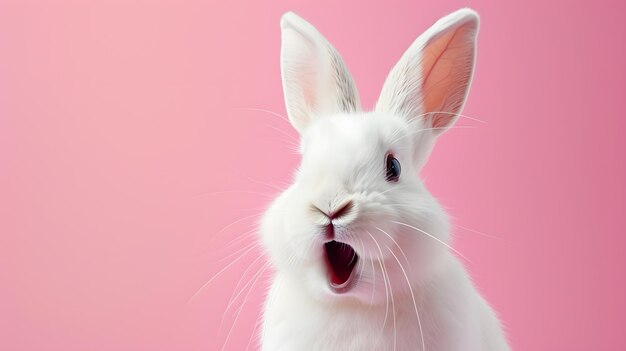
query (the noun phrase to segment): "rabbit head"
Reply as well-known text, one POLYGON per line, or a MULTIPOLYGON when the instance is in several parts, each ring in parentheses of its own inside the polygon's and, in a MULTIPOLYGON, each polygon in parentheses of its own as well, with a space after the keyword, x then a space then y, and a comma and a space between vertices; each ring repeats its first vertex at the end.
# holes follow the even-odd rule
POLYGON ((274 201, 264 216, 261 227, 261 240, 278 272, 301 284, 303 292, 321 300, 330 302, 350 299, 373 305, 386 300, 388 294, 403 294, 435 273, 439 264, 449 253, 450 236, 445 212, 423 185, 418 175, 438 137, 456 121, 467 96, 474 65, 478 16, 472 10, 462 9, 438 21, 412 44, 389 74, 373 111, 363 112, 353 80, 336 50, 314 27, 293 13, 286 13, 281 20, 282 38, 281 61, 283 87, 289 120, 300 135, 302 160, 292 185, 274 201))

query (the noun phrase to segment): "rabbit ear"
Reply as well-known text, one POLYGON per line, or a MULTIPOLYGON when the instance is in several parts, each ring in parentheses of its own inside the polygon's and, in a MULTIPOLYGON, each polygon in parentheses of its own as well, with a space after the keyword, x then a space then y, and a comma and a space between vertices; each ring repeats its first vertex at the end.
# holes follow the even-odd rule
POLYGON ((410 121, 419 118, 423 119, 422 128, 433 128, 433 134, 438 135, 454 124, 464 104, 469 88, 475 60, 476 37, 479 25, 478 15, 471 9, 461 9, 441 19, 416 40, 405 53, 390 73, 384 85, 375 110, 391 112, 402 116, 410 121))
POLYGON ((360 103, 355 85, 340 56, 325 38, 310 24, 290 11, 281 17, 282 38, 281 59, 282 80, 287 110, 290 122, 298 132, 302 133, 311 119, 317 115, 330 114, 342 112, 354 112, 360 109, 360 103))

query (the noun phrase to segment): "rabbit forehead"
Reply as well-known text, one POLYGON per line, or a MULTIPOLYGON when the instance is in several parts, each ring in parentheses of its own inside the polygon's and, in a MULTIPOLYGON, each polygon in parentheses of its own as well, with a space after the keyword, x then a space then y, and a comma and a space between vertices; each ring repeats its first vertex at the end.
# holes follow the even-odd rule
POLYGON ((410 138, 403 138, 409 131, 408 126, 403 120, 394 116, 376 112, 332 115, 318 118, 311 125, 303 136, 302 141, 303 160, 301 171, 308 172, 322 172, 331 166, 334 172, 344 171, 352 173, 368 172, 374 161, 377 165, 386 152, 404 153, 409 147, 410 138))

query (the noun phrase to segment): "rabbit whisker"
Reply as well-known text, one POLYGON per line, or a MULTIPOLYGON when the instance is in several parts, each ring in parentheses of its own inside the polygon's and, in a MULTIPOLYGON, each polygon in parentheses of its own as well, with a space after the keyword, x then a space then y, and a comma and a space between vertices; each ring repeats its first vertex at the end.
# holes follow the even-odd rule
POLYGON ((248 282, 244 286, 239 289, 242 279, 246 276, 247 273, 262 256, 259 256, 251 263, 242 275, 235 288, 231 296, 227 306, 224 311, 218 329, 221 330, 227 313, 234 302, 245 290, 252 281, 252 280, 262 269, 266 265, 264 265, 254 274, 252 276, 248 282), (238 296, 234 296, 238 289, 239 291, 238 296))
POLYGON ((225 190, 221 191, 209 192, 199 194, 193 197, 196 198, 203 197, 211 195, 215 195, 226 194, 235 193, 252 194, 266 197, 271 198, 271 196, 265 193, 257 192, 253 191, 237 190, 225 190))
POLYGON ((236 224, 251 218, 258 217, 263 215, 263 213, 255 213, 250 215, 242 217, 232 222, 217 232, 212 236, 214 238, 218 236, 222 233, 227 229, 231 227, 236 224))
POLYGON ((257 330, 260 324, 262 324, 262 319, 259 318, 255 324, 254 322, 254 327, 251 333, 248 343, 247 343, 245 351, 247 351, 249 348, 251 343, 255 336, 257 330))
POLYGON ((298 139, 292 135, 286 132, 279 128, 273 126, 269 124, 263 123, 259 123, 262 125, 273 130, 278 132, 287 137, 291 140, 297 143, 298 141, 298 139))
MULTIPOLYGON (((373 304, 373 302, 376 290, 376 277, 373 260, 370 259, 371 266, 372 270, 371 272, 372 278, 372 292, 370 300, 370 305, 369 303, 370 309, 373 304)), ((356 236, 360 244, 362 252, 365 252, 365 248, 363 240, 358 236, 356 236)), ((362 275, 365 270, 365 264, 361 264, 361 273, 362 275)))
MULTIPOLYGON (((224 246, 216 250, 218 252, 231 247, 232 246, 236 243, 239 243, 240 241, 256 232, 256 228, 254 228, 250 230, 238 235, 224 246)), ((198 257, 206 255, 208 253, 213 252, 215 252, 208 248, 207 248, 196 254, 195 257, 198 257)), ((222 260, 226 258, 221 258, 218 260, 222 260)))
POLYGON ((281 138, 275 137, 274 136, 273 140, 276 140, 286 144, 290 147, 287 148, 292 152, 299 153, 299 145, 289 140, 281 138))
MULTIPOLYGON (((348 237, 354 240, 359 242, 362 252, 365 250, 362 240, 357 236, 353 235, 353 233, 348 233, 348 237)), ((364 267, 363 260, 361 260, 357 263, 360 269, 356 276, 361 278, 359 279, 364 279, 363 275, 364 271, 364 267)), ((354 256, 353 254, 353 259, 356 259, 357 255, 355 250, 354 256)), ((358 280, 357 283, 358 285, 358 280)))
POLYGON ((195 292, 187 302, 188 305, 206 286, 207 286, 224 272, 248 253, 253 250, 256 246, 256 244, 248 249, 242 254, 223 268, 217 273, 214 275, 195 292))
MULTIPOLYGON (((386 303, 385 308, 385 314, 379 335, 379 337, 382 337, 388 316, 389 304, 389 293, 387 279, 384 268, 381 262, 382 262, 382 257, 377 254, 379 253, 375 253, 378 262, 380 267, 383 279, 385 290, 386 303)), ((375 244, 378 246, 376 240, 369 231, 366 231, 375 244)), ((379 251, 382 253, 381 249, 379 251)))
POLYGON ((281 188, 275 185, 261 181, 246 176, 246 179, 257 184, 263 185, 271 188, 280 192, 282 192, 287 188, 291 185, 285 183, 281 184, 285 188, 281 188))
POLYGON ((271 115, 275 116, 288 123, 289 124, 290 124, 289 120, 284 116, 278 113, 274 112, 270 110, 260 108, 242 107, 235 107, 235 109, 251 111, 255 111, 267 113, 271 115))
MULTIPOLYGON (((224 311, 223 318, 226 314, 230 308, 252 281, 251 279, 244 285, 240 289, 239 287, 243 280, 247 274, 257 261, 258 261, 264 257, 260 255, 254 260, 242 274, 234 290, 224 311), (235 294, 239 289, 239 293, 235 294)), ((262 268, 268 265, 270 263, 265 263, 262 268)), ((254 278, 256 274, 251 277, 254 278)))
MULTIPOLYGON (((421 321, 416 302, 414 293, 407 274, 405 270, 400 261, 393 251, 388 246, 387 248, 396 260, 402 271, 405 277, 408 287, 409 288, 417 319, 422 343, 422 350, 426 351, 423 330, 421 321)), ((387 232, 380 228, 376 227, 376 228, 390 238, 393 242, 398 248, 404 257, 406 263, 409 264, 408 258, 404 252, 401 247, 392 236, 387 233, 387 232)))
MULTIPOLYGON (((252 242, 239 249, 225 256, 218 259, 217 261, 220 262, 224 261, 234 256, 235 256, 248 248, 257 246, 260 244, 257 242, 252 242)), ((249 231, 247 235, 251 235, 251 234, 255 233, 254 229, 253 231, 249 231)), ((237 238, 240 239, 242 238, 237 238)))
POLYGON ((484 233, 480 231, 462 226, 458 224, 454 224, 454 226, 470 232, 482 235, 486 237, 498 240, 506 241, 508 240, 498 237, 488 234, 484 233))
POLYGON ((224 248, 228 248, 239 244, 246 239, 253 237, 255 237, 258 235, 257 228, 253 228, 253 229, 242 234, 236 235, 233 240, 232 240, 225 245, 224 248))
POLYGON ((446 247, 454 252, 469 262, 472 263, 468 258, 458 251, 438 238, 428 233, 423 230, 405 223, 396 221, 391 221, 394 223, 408 227, 413 229, 428 236, 429 237, 435 240, 446 247))
POLYGON ((388 189, 378 193, 377 195, 382 195, 388 192, 395 190, 402 189, 406 187, 406 185, 402 184, 401 185, 392 187, 388 189))
POLYGON ((268 261, 259 272, 254 280, 253 284, 252 285, 249 289, 240 307, 237 312, 237 313, 225 340, 221 349, 221 351, 223 351, 225 348, 228 342, 232 332, 240 315, 243 310, 243 308, 247 302, 251 292, 253 290, 254 286, 262 275, 262 273, 269 267, 269 263, 268 261))
POLYGON ((381 265, 381 269, 383 270, 383 274, 387 276, 387 279, 389 283, 389 297, 391 298, 392 306, 393 319, 394 337, 394 351, 396 350, 397 341, 396 322, 396 312, 395 307, 394 296, 391 283, 390 278, 387 273, 386 267, 384 261, 382 260, 383 256, 382 250, 379 244, 369 231, 368 232, 369 236, 372 238, 379 251, 381 259, 379 262, 381 265))
POLYGON ((485 124, 487 124, 487 122, 474 117, 458 113, 443 111, 431 111, 433 112, 428 112, 415 116, 412 118, 410 123, 412 123, 415 121, 419 121, 419 118, 433 114, 443 114, 457 116, 462 117, 467 119, 485 124))

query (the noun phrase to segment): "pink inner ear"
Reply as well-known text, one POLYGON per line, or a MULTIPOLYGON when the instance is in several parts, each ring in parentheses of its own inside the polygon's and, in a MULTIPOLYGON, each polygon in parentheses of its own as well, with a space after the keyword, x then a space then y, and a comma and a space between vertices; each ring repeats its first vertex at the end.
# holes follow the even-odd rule
POLYGON ((463 24, 439 35, 428 43, 423 51, 423 92, 425 113, 442 111, 446 113, 436 113, 425 116, 431 119, 432 128, 448 128, 456 119, 456 114, 459 113, 464 101, 473 66, 474 54, 474 44, 473 37, 477 26, 475 21, 471 21, 463 24))

